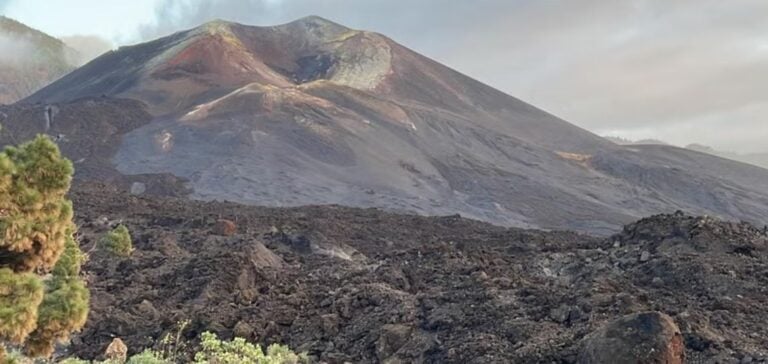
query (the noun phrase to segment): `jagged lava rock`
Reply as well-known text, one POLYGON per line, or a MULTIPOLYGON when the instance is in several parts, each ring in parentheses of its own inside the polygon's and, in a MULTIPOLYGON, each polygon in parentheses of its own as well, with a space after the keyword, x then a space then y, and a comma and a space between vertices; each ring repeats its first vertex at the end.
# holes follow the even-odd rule
POLYGON ((578 362, 580 364, 612 364, 616 363, 633 364, 682 364, 685 360, 683 337, 679 329, 671 317, 659 312, 643 312, 625 316, 608 324, 585 338, 578 362))

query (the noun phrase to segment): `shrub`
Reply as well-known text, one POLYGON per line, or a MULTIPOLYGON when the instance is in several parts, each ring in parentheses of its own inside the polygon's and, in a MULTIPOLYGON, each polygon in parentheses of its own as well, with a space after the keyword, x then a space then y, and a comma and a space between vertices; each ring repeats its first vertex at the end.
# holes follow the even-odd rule
POLYGON ((4 360, 4 345, 9 344, 21 347, 30 357, 49 356, 53 351, 55 343, 67 340, 71 332, 81 329, 87 319, 89 293, 80 276, 80 268, 83 256, 73 237, 76 229, 73 220, 72 203, 64 197, 69 189, 73 171, 72 164, 61 155, 57 146, 45 136, 39 136, 33 140, 18 147, 9 147, 0 153, 0 363, 4 360))
POLYGON ((130 233, 127 227, 121 224, 105 235, 102 241, 102 246, 108 251, 116 255, 124 257, 130 256, 133 251, 133 247, 130 233))
POLYGON ((150 350, 146 350, 141 353, 133 356, 125 363, 128 364, 169 364, 173 363, 173 361, 166 359, 160 354, 154 351, 150 350))
MULTIPOLYGON (((259 346, 247 342, 242 338, 236 338, 230 341, 221 341, 214 333, 204 332, 201 336, 200 350, 194 354, 194 364, 288 364, 309 363, 308 358, 303 354, 296 354, 285 346, 275 344, 268 346, 266 355, 259 346)), ((146 350, 129 358, 125 364, 169 364, 186 361, 179 352, 175 349, 168 353, 163 353, 162 351, 146 350)), ((112 361, 98 361, 90 362, 75 358, 71 358, 60 362, 66 364, 122 364, 112 361)), ((171 340, 169 335, 162 341, 175 340, 174 348, 187 347, 181 343, 180 334, 188 322, 185 321, 179 325, 179 329, 171 340)))
POLYGON ((201 337, 201 350, 195 354, 195 364, 293 364, 307 362, 307 358, 303 355, 296 354, 286 347, 277 344, 269 345, 266 355, 260 346, 249 343, 242 338, 236 338, 230 341, 220 341, 215 334, 208 332, 204 332, 201 337))
POLYGON ((90 364, 90 362, 88 361, 76 358, 68 358, 59 362, 59 364, 90 364))
POLYGON ((7 355, 4 362, 1 364, 33 364, 34 362, 33 360, 26 357, 23 354, 16 350, 11 350, 7 355))

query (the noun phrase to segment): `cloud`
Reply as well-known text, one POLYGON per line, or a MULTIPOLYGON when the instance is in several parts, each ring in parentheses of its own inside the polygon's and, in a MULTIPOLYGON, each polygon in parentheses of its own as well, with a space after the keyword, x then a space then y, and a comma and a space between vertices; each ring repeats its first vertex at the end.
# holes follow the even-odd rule
POLYGON ((114 48, 112 42, 98 36, 90 35, 74 35, 70 36, 65 36, 60 38, 65 44, 76 51, 77 51, 78 57, 72 61, 73 63, 79 66, 84 64, 106 52, 114 48))
POLYGON ((271 25, 287 22, 309 15, 319 15, 351 27, 379 31, 404 41, 415 36, 426 41, 428 35, 440 30, 454 29, 461 32, 455 28, 475 21, 480 22, 489 12, 514 10, 517 4, 524 5, 530 1, 479 1, 475 4, 470 2, 434 0, 406 1, 400 0, 389 1, 379 0, 356 1, 351 0, 167 0, 157 4, 155 20, 141 26, 141 35, 145 40, 168 34, 182 29, 191 28, 205 22, 218 18, 255 25, 271 25))
POLYGON ((764 36, 768 31, 768 2, 761 0, 742 0, 737 3, 714 0, 638 0, 616 1, 590 0, 480 0, 476 1, 412 0, 168 0, 158 3, 155 21, 141 25, 140 33, 145 40, 219 18, 257 25, 273 25, 311 14, 319 15, 352 27, 378 31, 434 59, 595 132, 617 132, 630 138, 653 137, 681 144, 701 142, 725 149, 743 151, 767 150, 768 124, 762 117, 768 114, 768 104, 762 101, 768 89, 768 43, 764 36))
POLYGON ((18 65, 29 60, 29 58, 34 52, 34 47, 31 41, 30 41, 24 36, 1 34, 0 32, 0 63, 7 64, 18 65))

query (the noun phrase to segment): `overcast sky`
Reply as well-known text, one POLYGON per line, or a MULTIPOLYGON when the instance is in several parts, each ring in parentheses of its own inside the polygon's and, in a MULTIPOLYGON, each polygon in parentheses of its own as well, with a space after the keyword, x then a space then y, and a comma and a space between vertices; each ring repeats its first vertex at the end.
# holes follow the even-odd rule
POLYGON ((738 152, 768 151, 768 0, 390 0, 0 0, 0 12, 56 36, 97 35, 116 45, 139 42, 219 18, 255 25, 273 25, 314 13, 351 27, 380 32, 423 54, 599 134, 620 136, 634 139, 655 138, 681 145, 696 142, 738 152))

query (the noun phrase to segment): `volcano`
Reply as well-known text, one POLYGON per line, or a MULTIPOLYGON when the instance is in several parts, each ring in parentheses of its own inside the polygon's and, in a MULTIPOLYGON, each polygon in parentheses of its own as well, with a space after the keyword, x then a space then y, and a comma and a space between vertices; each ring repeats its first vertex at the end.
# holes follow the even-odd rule
POLYGON ((416 53, 380 34, 351 29, 320 17, 307 17, 284 25, 261 27, 216 21, 153 41, 110 51, 6 110, 9 132, 17 139, 39 132, 44 108, 55 105, 62 110, 48 132, 59 137, 63 151, 79 163, 79 179, 98 178, 106 168, 127 179, 143 176, 143 183, 152 184, 154 176, 178 179, 191 199, 231 201, 264 206, 293 206, 323 204, 371 207, 429 215, 455 214, 506 226, 569 229, 607 234, 638 217, 677 210, 763 224, 768 220, 768 170, 670 146, 620 146, 416 53), (110 117, 100 116, 100 106, 108 109, 110 117), (121 122, 124 113, 132 116, 130 122, 121 122), (91 124, 99 125, 97 135, 91 124))
POLYGON ((77 56, 77 52, 65 45, 62 41, 7 17, 0 16, 0 70, 0 104, 9 104, 17 101, 29 95, 74 69, 73 61, 77 56))

